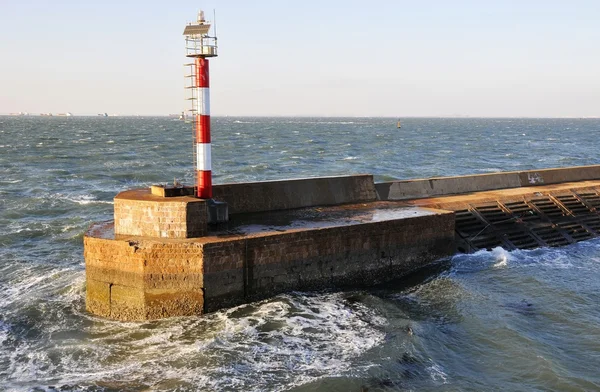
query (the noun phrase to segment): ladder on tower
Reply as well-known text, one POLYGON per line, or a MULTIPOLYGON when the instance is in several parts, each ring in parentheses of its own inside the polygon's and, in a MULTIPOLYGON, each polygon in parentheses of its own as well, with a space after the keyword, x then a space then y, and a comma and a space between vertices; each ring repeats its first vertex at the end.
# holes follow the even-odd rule
POLYGON ((187 106, 184 111, 184 119, 186 123, 190 123, 194 122, 197 112, 197 101, 199 97, 197 96, 196 79, 196 68, 194 63, 188 63, 184 64, 184 68, 185 66, 184 80, 185 98, 186 102, 190 102, 185 106, 187 106))
MULTIPOLYGON (((186 105, 183 115, 184 122, 190 124, 195 123, 197 112, 197 102, 199 98, 197 95, 196 80, 196 76, 197 76, 195 63, 184 63, 185 70, 184 73, 184 86, 186 105)), ((195 129, 194 128, 192 140, 192 146, 194 167, 197 167, 197 149, 196 151, 197 138, 195 129)), ((195 186, 198 185, 195 179, 195 186)))

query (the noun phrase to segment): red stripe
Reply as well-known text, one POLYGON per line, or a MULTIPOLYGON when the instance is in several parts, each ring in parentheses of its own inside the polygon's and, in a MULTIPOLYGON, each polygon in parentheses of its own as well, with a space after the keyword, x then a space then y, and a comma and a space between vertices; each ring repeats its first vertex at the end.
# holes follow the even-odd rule
POLYGON ((197 179, 197 197, 204 199, 212 199, 212 180, 211 171, 196 171, 197 179))
POLYGON ((209 60, 201 57, 197 57, 195 60, 196 70, 196 87, 209 87, 209 60))
MULTIPOLYGON (((211 171, 196 171, 197 181, 197 197, 204 199, 212 199, 212 178, 211 171)), ((210 143, 210 116, 198 114, 196 117, 195 132, 196 130, 196 143, 210 143)), ((209 63, 208 59, 199 57, 195 59, 196 71, 196 87, 203 88, 209 88, 209 63)))
POLYGON ((196 143, 211 143, 210 130, 210 116, 204 115, 196 115, 195 127, 196 129, 196 143))

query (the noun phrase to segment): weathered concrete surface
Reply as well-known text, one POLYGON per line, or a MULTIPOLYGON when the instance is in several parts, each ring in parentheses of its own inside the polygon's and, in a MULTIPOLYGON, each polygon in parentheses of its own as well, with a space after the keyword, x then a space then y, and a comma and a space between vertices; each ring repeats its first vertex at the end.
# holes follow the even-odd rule
POLYGON ((119 193, 114 199, 114 230, 117 235, 132 235, 165 238, 187 238, 203 236, 208 232, 207 201, 188 196, 166 198, 152 194, 150 189, 135 189, 119 193))
POLYGON ((91 312, 106 317, 119 320, 136 320, 153 319, 181 315, 201 314, 204 306, 202 249, 200 245, 183 240, 155 239, 147 237, 130 237, 123 239, 116 239, 112 233, 112 222, 93 226, 84 236, 84 256, 86 263, 86 309, 91 312))
MULTIPOLYGON (((230 214, 291 209, 320 205, 325 206, 373 201, 377 198, 372 175, 355 175, 353 176, 309 178, 303 179, 217 185, 213 189, 215 200, 227 201, 230 214)), ((208 213, 206 201, 185 195, 194 189, 189 187, 173 188, 154 186, 149 189, 138 189, 121 192, 114 198, 114 229, 116 234, 168 238, 185 238, 200 237, 206 235, 208 228, 208 213), (183 196, 174 196, 172 192, 181 192, 183 196)))
POLYGON ((485 190, 513 188, 521 186, 521 181, 518 172, 509 172, 505 173, 499 173, 452 177, 410 180, 380 183, 376 184, 376 189, 380 200, 403 200, 453 194, 460 194, 485 190))
POLYGON ((352 176, 326 177, 246 183, 223 184, 213 186, 213 196, 215 200, 228 202, 230 214, 279 210, 292 209, 319 205, 323 206, 364 202, 376 200, 376 193, 372 175, 354 175, 352 176))
POLYGON ((458 195, 453 195, 407 200, 402 201, 407 205, 424 207, 445 209, 453 211, 464 208, 467 208, 469 204, 487 202, 494 202, 500 200, 522 199, 528 195, 541 195, 549 193, 572 189, 572 190, 592 188, 597 188, 600 184, 600 179, 588 181, 568 182, 555 184, 515 188, 484 191, 458 195))
POLYGON ((512 172, 505 172, 463 176, 423 179, 407 180, 379 183, 375 185, 379 200, 404 200, 478 192, 500 189, 506 189, 539 185, 548 185, 566 182, 600 179, 600 165, 535 170, 512 172))
POLYGON ((190 186, 180 186, 158 185, 153 185, 149 188, 152 195, 162 197, 170 197, 191 196, 195 196, 196 187, 190 186))
POLYGON ((171 239, 112 234, 110 225, 96 225, 86 235, 84 241, 87 284, 87 309, 93 313, 119 320, 139 320, 197 314, 265 297, 289 290, 330 288, 344 286, 367 286, 405 275, 442 257, 452 254, 454 249, 454 217, 452 212, 400 206, 396 203, 378 203, 312 208, 276 213, 265 218, 263 214, 234 216, 229 225, 202 237, 191 239, 171 239))
POLYGON ((258 220, 251 224, 243 222, 208 239, 204 246, 205 310, 210 311, 291 290, 308 290, 349 286, 364 287, 403 276, 438 259, 452 254, 454 250, 454 215, 446 211, 406 208, 384 203, 367 205, 350 206, 327 209, 310 209, 291 212, 287 217, 288 223, 276 223, 271 219, 258 220), (237 233, 226 240, 220 238, 228 233, 237 233))
POLYGON ((594 165, 590 166, 585 166, 562 168, 557 168, 525 171, 519 172, 521 182, 521 186, 544 185, 556 184, 560 183, 582 181, 600 179, 600 165, 594 165))

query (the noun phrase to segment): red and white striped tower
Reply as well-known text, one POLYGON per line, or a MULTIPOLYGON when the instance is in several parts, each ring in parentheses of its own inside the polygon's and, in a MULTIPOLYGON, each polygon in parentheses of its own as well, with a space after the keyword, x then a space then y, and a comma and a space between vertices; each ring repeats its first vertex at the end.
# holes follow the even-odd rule
POLYGON ((210 122, 209 63, 208 57, 217 57, 217 37, 208 35, 211 26, 204 18, 204 13, 200 10, 197 22, 188 24, 183 33, 186 38, 186 56, 195 59, 191 65, 190 84, 185 87, 191 89, 191 99, 194 103, 191 111, 194 121, 194 125, 196 185, 196 196, 203 199, 212 199, 212 178, 210 122))
POLYGON ((211 152, 210 127, 210 106, 209 83, 209 60, 203 57, 197 57, 195 60, 196 76, 196 105, 195 128, 196 154, 196 177, 197 195, 199 198, 208 199, 212 198, 211 152))

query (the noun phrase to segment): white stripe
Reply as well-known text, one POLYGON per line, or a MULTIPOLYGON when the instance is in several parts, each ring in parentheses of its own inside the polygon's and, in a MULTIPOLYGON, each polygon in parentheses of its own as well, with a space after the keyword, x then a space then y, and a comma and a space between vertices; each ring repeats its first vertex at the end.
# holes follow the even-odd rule
POLYGON ((200 171, 211 171, 211 143, 196 143, 196 150, 197 153, 196 157, 197 165, 196 169, 200 171))
POLYGON ((197 88, 196 91, 197 95, 196 104, 196 114, 201 115, 210 115, 210 101, 209 88, 197 88))

